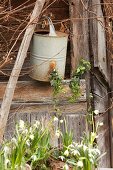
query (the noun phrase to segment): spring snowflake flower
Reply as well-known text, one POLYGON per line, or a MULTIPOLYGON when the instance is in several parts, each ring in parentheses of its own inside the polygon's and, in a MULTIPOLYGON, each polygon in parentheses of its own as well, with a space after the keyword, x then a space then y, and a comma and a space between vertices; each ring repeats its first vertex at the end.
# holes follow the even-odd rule
POLYGON ((35 128, 38 128, 40 126, 40 122, 38 121, 36 121, 34 125, 35 128))
POLYGON ((13 137, 11 140, 14 144, 17 144, 17 139, 13 137))
POLYGON ((58 122, 58 118, 56 117, 54 117, 54 122, 58 122))
POLYGON ((63 123, 63 120, 60 120, 60 123, 63 123))
POLYGON ((29 148, 30 145, 30 141, 28 140, 27 139, 26 143, 29 148))
POLYGON ((32 140, 34 139, 34 135, 32 134, 28 137, 32 140))
POLYGON ((102 121, 101 123, 100 121, 99 126, 103 126, 104 125, 102 121))
POLYGON ((69 155, 69 151, 67 150, 65 150, 64 155, 68 157, 69 155))
POLYGON ((4 152, 5 158, 10 152, 10 148, 7 146, 5 146, 4 148, 4 152))
POLYGON ((31 158, 34 162, 35 161, 37 160, 37 156, 36 155, 32 155, 31 158))
POLYGON ((63 170, 69 170, 69 168, 68 164, 66 164, 63 166, 63 170))
POLYGON ((59 156, 59 158, 62 160, 60 161, 64 161, 65 157, 63 156, 59 156))
POLYGON ((83 162, 82 161, 78 161, 77 163, 77 167, 78 167, 82 168, 83 166, 83 162))
POLYGON ((94 110, 94 114, 97 115, 99 114, 99 110, 94 110))
POLYGON ((55 135, 59 138, 60 137, 60 133, 62 133, 58 130, 57 129, 55 135))
POLYGON ((88 148, 86 145, 83 145, 83 149, 85 152, 88 148))
POLYGON ((21 120, 20 119, 19 124, 20 129, 24 129, 25 128, 25 124, 23 120, 21 120))
POLYGON ((76 155, 80 155, 79 151, 77 150, 75 150, 72 152, 74 156, 76 155))
POLYGON ((5 159, 5 168, 7 169, 8 168, 8 164, 10 164, 10 160, 9 159, 5 159))

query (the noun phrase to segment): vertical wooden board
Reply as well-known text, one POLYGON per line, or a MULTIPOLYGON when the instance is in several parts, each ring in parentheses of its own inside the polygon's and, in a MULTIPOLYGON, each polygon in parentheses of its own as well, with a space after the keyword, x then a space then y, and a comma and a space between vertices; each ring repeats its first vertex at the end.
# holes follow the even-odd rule
POLYGON ((101 113, 105 112, 108 108, 109 107, 108 100, 108 93, 107 88, 104 84, 103 82, 102 82, 98 79, 94 77, 93 78, 93 83, 92 81, 93 85, 93 89, 94 101, 94 107, 95 109, 100 111, 100 113, 101 113))
POLYGON ((16 122, 15 121, 15 114, 11 112, 9 113, 11 114, 9 114, 7 123, 4 135, 4 139, 6 140, 7 139, 11 139, 14 134, 15 126, 16 122))
POLYGON ((86 131, 86 119, 85 115, 75 114, 77 115, 73 114, 67 114, 66 116, 67 126, 69 131, 73 131, 72 132, 74 136, 73 136, 75 141, 78 142, 80 142, 81 138, 84 134, 86 131))
POLYGON ((71 31, 72 35, 71 40, 71 57, 72 71, 74 71, 77 66, 79 61, 82 58, 86 58, 86 60, 89 56, 89 47, 88 43, 89 39, 88 28, 88 14, 86 9, 88 6, 88 1, 84 0, 83 1, 83 5, 82 2, 79 0, 71 0, 70 3, 70 11, 71 27, 71 31), (85 5, 85 8, 84 7, 85 5))
POLYGON ((100 127, 98 133, 97 143, 99 148, 101 152, 101 154, 102 154, 106 153, 105 154, 101 159, 99 163, 99 166, 102 167, 110 167, 111 163, 110 152, 110 135, 109 122, 108 113, 104 113, 104 114, 99 115, 95 117, 95 123, 97 126, 98 122, 103 122, 103 126, 100 127))
MULTIPOLYGON (((53 106, 51 105, 46 105, 42 103, 38 104, 29 104, 25 103, 21 106, 23 107, 19 107, 22 105, 18 104, 14 105, 11 110, 10 116, 14 115, 11 120, 9 117, 8 127, 7 125, 6 134, 6 138, 10 139, 8 138, 12 137, 7 135, 8 133, 9 135, 11 129, 13 130, 12 135, 13 135, 15 127, 15 123, 19 121, 21 119, 32 124, 37 120, 39 121, 47 128, 50 122, 56 114, 56 113, 53 106), (9 127, 11 128, 8 128, 9 127)), ((79 103, 66 105, 65 104, 58 107, 60 110, 62 114, 62 118, 66 117, 67 123, 68 128, 73 131, 74 135, 74 139, 77 141, 79 141, 85 130, 86 132, 86 127, 85 116, 87 108, 87 106, 86 102, 80 102, 80 105, 79 103)), ((54 122, 50 128, 52 139, 51 144, 52 142, 53 146, 57 146, 58 144, 58 139, 55 135, 56 131, 58 128, 58 123, 54 122)))
MULTIPOLYGON (((98 21, 98 66, 100 70, 105 76, 107 80, 109 79, 108 74, 107 62, 106 49, 106 43, 105 28, 105 23, 103 14, 102 9, 102 7, 100 3, 99 5, 97 7, 97 17, 100 17, 98 21)), ((100 2, 100 1, 98 2, 99 4, 100 2)))
POLYGON ((94 63, 94 67, 98 67, 100 71, 104 76, 107 81, 109 80, 108 71, 107 61, 106 50, 106 43, 105 28, 105 24, 102 8, 100 0, 94 0, 90 1, 90 10, 93 11, 89 13, 91 14, 89 15, 91 19, 90 20, 89 24, 90 28, 90 35, 91 47, 94 63))

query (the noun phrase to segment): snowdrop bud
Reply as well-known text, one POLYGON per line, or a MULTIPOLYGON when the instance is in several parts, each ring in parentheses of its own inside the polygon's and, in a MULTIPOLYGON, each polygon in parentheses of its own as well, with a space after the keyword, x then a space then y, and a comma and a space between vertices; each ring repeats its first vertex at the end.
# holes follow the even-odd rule
POLYGON ((99 126, 103 126, 104 125, 102 121, 101 123, 100 121, 99 126))
POLYGON ((99 110, 94 110, 94 114, 97 115, 99 114, 99 110))
POLYGON ((64 155, 68 157, 69 155, 69 151, 67 149, 64 153, 64 155))
POLYGON ((65 164, 63 168, 63 170, 69 170, 69 168, 68 164, 65 164))
POLYGON ((77 164, 77 166, 82 168, 83 166, 83 162, 82 161, 78 161, 77 164))
POLYGON ((60 120, 60 123, 63 123, 63 120, 60 120))

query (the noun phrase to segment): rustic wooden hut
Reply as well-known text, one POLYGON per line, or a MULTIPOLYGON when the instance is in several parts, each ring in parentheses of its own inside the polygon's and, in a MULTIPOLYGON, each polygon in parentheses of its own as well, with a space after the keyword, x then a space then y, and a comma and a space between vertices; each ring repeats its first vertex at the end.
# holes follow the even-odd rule
MULTIPOLYGON (((101 120, 104 124, 99 131, 99 137, 97 141, 102 152, 106 152, 100 163, 101 167, 112 167, 112 160, 111 125, 111 116, 112 112, 109 109, 112 97, 110 94, 112 78, 112 43, 106 42, 110 37, 112 39, 110 30, 109 23, 112 28, 112 17, 109 16, 109 7, 111 7, 111 2, 104 0, 105 5, 99 0, 91 0, 87 1, 83 0, 69 0, 71 1, 63 0, 51 0, 44 9, 44 14, 51 16, 57 30, 69 33, 70 34, 69 39, 68 48, 65 77, 69 79, 72 73, 75 69, 81 57, 90 61, 92 66, 91 73, 88 73, 81 82, 82 95, 76 103, 71 104, 62 97, 59 106, 62 112, 62 116, 66 117, 68 123, 68 127, 74 131, 74 138, 78 141, 80 140, 80 136, 87 130, 86 119, 85 120, 87 109, 90 104, 89 96, 91 92, 94 97, 91 103, 94 109, 98 109, 100 111, 100 115, 95 117, 95 123, 101 120)), ((52 98, 52 91, 50 85, 46 83, 42 83, 34 80, 29 77, 30 66, 29 63, 29 51, 23 66, 18 82, 15 92, 11 108, 4 137, 9 138, 13 133, 14 125, 17 120, 22 119, 31 123, 38 119, 46 122, 54 112, 52 98)), ((1 12, 0 22, 1 20, 0 29, 0 56, 1 62, 20 34, 19 39, 10 54, 10 61, 4 65, 0 73, 0 100, 2 101, 5 88, 17 54, 20 43, 24 35, 20 33, 25 27, 29 19, 29 16, 33 8, 35 0, 30 0, 26 2, 23 0, 13 0, 11 1, 4 1, 1 5, 0 11, 4 11, 6 9, 6 14, 2 20, 3 13, 1 12), (21 8, 21 10, 17 9, 21 8)), ((37 27, 37 29, 44 27, 44 23, 41 19, 37 27)), ((55 146, 58 141, 54 141, 55 146)))

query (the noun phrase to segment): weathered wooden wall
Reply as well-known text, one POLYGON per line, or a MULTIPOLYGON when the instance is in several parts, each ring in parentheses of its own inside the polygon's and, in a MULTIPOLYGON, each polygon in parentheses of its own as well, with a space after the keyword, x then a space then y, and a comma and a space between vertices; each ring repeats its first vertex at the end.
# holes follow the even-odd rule
POLYGON ((94 98, 93 103, 94 108, 98 110, 99 110, 100 114, 99 116, 95 117, 96 121, 96 124, 101 121, 105 124, 104 125, 100 130, 99 133, 99 137, 97 140, 98 145, 102 152, 107 154, 101 159, 100 166, 106 167, 110 167, 111 165, 111 153, 110 128, 110 114, 108 109, 109 107, 109 95, 108 95, 110 84, 109 64, 108 60, 106 44, 106 40, 105 23, 104 15, 102 7, 101 2, 100 0, 91 0, 89 7, 90 5, 89 11, 91 11, 89 14, 90 20, 89 19, 90 38, 89 36, 90 43, 89 41, 90 47, 90 55, 92 67, 91 82, 91 87, 94 98))
MULTIPOLYGON (((69 73, 75 70, 76 67, 80 58, 85 58, 91 61, 93 67, 91 71, 91 75, 86 76, 86 91, 84 87, 83 98, 79 99, 75 104, 71 104, 62 96, 60 105, 59 106, 62 111, 62 115, 66 117, 68 123, 69 129, 74 129, 74 136, 77 141, 80 140, 80 137, 86 129, 86 125, 85 116, 87 111, 87 107, 86 96, 88 99, 88 95, 91 91, 94 96, 93 105, 95 109, 99 109, 101 115, 95 117, 96 123, 99 121, 103 121, 104 125, 100 130, 99 137, 97 141, 102 152, 108 153, 101 159, 100 166, 106 167, 110 167, 110 144, 109 135, 110 131, 109 114, 106 110, 109 104, 108 89, 110 82, 108 59, 106 53, 106 43, 105 41, 106 37, 104 27, 103 11, 100 4, 100 0, 70 0, 69 3, 62 1, 58 1, 49 8, 46 12, 46 14, 52 12, 54 17, 54 22, 59 22, 64 19, 66 19, 70 16, 70 32, 70 36, 71 52, 70 49, 70 45, 68 48, 67 64, 66 71, 69 73), (96 19, 101 16, 101 19, 96 19), (87 19, 90 17, 92 19, 87 19)), ((15 122, 20 119, 26 120, 31 123, 35 120, 39 119, 45 122, 51 118, 55 113, 53 105, 50 86, 47 84, 42 84, 31 79, 25 73, 29 71, 29 57, 27 57, 22 70, 21 74, 25 76, 21 76, 18 83, 15 93, 7 125, 5 136, 6 138, 13 134, 14 126, 15 122)), ((21 25, 20 18, 21 18, 23 22, 25 18, 32 9, 32 6, 19 13, 15 13, 14 17, 7 18, 3 21, 4 29, 0 27, 0 31, 2 34, 0 40, 0 57, 1 59, 8 50, 9 50, 16 38, 19 33, 24 27, 26 25, 27 21, 22 25, 20 31, 14 29, 21 25), (13 40, 11 38, 14 33, 13 40)), ((0 77, 1 79, 0 88, 0 100, 2 100, 3 95, 6 84, 7 77, 1 73, 0 77)), ((14 59, 12 63, 2 70, 6 73, 10 75, 11 68, 13 67, 14 59)), ((16 56, 18 49, 22 36, 21 36, 19 40, 12 53, 12 57, 16 56)), ((18 0, 18 4, 16 0, 11 1, 14 8, 15 7, 25 1, 23 0, 18 0)), ((66 27, 61 27, 61 22, 60 24, 54 24, 59 31, 60 28, 64 29, 66 27)), ((31 3, 35 0, 31 0, 30 4, 31 3)))
MULTIPOLYGON (((52 91, 50 85, 48 84, 41 83, 36 81, 28 82, 30 81, 24 82, 18 82, 14 96, 14 97, 11 108, 6 129, 5 138, 9 138, 13 135, 15 124, 18 120, 22 119, 25 121, 29 121, 27 122, 32 123, 36 120, 40 120, 44 122, 49 122, 56 114, 56 110, 55 112, 54 105, 52 95, 52 91)), ((81 90, 82 94, 81 96, 76 103, 72 104, 69 101, 69 97, 70 93, 68 85, 64 85, 67 91, 67 95, 62 94, 59 98, 59 103, 60 103, 58 107, 60 109, 61 115, 61 119, 65 117, 67 121, 67 125, 69 129, 73 131, 75 140, 79 142, 80 138, 86 129, 86 118, 85 118, 87 111, 86 95, 86 91, 85 80, 81 80, 81 90)), ((4 83, 0 83, 0 91, 1 97, 0 95, 0 100, 3 100, 2 99, 6 85, 5 81, 4 83)))

